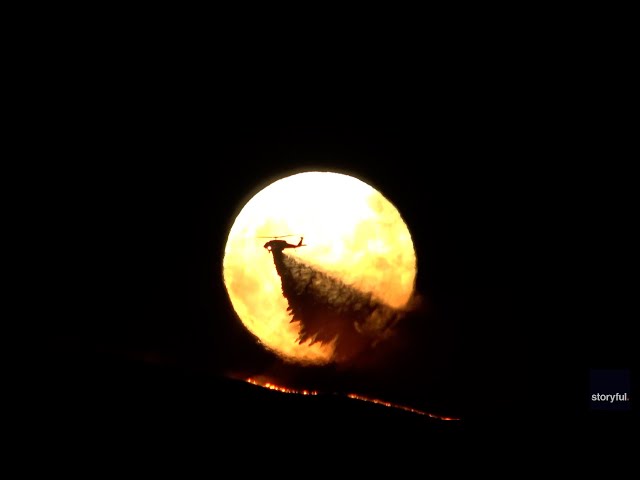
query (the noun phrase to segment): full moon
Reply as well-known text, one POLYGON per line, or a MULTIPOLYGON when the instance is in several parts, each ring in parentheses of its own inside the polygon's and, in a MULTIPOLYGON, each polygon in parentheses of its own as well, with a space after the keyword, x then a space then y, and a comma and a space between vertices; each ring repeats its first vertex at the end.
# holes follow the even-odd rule
MULTIPOLYGON (((358 178, 340 173, 314 171, 293 174, 275 181, 254 195, 240 211, 230 229, 224 251, 223 278, 233 308, 242 323, 264 347, 292 363, 325 364, 334 360, 335 341, 300 341, 300 323, 293 322, 281 277, 274 264, 275 254, 265 243, 277 238, 281 245, 290 245, 282 254, 324 278, 330 278, 351 292, 360 292, 385 311, 401 311, 409 305, 413 295, 417 269, 416 256, 410 232, 399 211, 383 194, 358 178)), ((382 329, 380 321, 368 320, 364 328, 374 337, 382 329)))

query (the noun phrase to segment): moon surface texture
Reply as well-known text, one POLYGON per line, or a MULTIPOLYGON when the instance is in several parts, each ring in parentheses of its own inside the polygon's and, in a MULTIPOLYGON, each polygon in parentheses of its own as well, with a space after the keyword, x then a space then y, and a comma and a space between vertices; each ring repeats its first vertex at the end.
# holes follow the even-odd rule
POLYGON ((288 362, 308 364, 322 364, 345 361, 364 349, 372 347, 392 333, 394 325, 406 314, 414 294, 417 261, 411 235, 399 211, 383 194, 358 178, 340 173, 311 171, 289 175, 275 181, 257 193, 242 207, 229 232, 223 258, 223 279, 233 308, 242 323, 263 346, 288 362))

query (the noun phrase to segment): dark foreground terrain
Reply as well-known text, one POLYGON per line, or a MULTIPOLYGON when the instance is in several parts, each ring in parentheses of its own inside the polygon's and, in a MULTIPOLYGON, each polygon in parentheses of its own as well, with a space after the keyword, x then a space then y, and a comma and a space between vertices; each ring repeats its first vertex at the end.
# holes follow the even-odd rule
POLYGON ((305 395, 278 392, 242 381, 170 365, 152 364, 107 353, 94 353, 83 357, 61 354, 42 367, 43 377, 33 387, 32 425, 33 439, 49 442, 53 448, 69 442, 84 448, 101 448, 126 444, 146 448, 149 444, 179 447, 193 443, 204 444, 242 440, 247 451, 263 449, 281 441, 312 444, 321 440, 338 443, 374 444, 439 434, 455 434, 463 430, 463 421, 448 421, 356 399, 334 392, 305 395))

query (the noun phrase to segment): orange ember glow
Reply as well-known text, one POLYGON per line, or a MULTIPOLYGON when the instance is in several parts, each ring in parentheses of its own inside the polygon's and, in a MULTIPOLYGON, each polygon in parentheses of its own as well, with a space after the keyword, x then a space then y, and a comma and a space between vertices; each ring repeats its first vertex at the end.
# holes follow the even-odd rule
MULTIPOLYGON (((431 418, 446 421, 459 421, 459 418, 442 416, 426 412, 410 407, 356 394, 347 394, 346 396, 351 399, 372 403, 386 407, 397 409, 416 414, 430 417, 431 418)), ((319 392, 311 390, 298 390, 280 386, 270 382, 264 381, 260 381, 250 377, 246 379, 248 383, 265 388, 283 393, 305 395, 318 395, 319 392)))
POLYGON ((348 394, 347 397, 353 399, 368 402, 387 407, 392 408, 398 409, 412 413, 422 415, 441 420, 450 421, 455 421, 460 420, 459 418, 440 416, 435 414, 429 413, 406 406, 396 404, 376 399, 355 394, 348 394))
POLYGON ((276 385, 270 382, 261 382, 252 378, 249 378, 245 380, 251 384, 272 390, 284 393, 292 394, 309 395, 317 395, 318 393, 317 391, 303 390, 299 390, 291 389, 284 387, 276 385))

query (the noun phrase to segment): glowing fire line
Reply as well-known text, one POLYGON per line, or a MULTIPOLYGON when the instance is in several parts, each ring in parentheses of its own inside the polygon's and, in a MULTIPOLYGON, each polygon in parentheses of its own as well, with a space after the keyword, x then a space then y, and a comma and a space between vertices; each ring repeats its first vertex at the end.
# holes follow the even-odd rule
MULTIPOLYGON (((426 412, 410 407, 356 394, 347 394, 346 396, 351 399, 372 403, 390 408, 397 409, 420 415, 427 416, 436 419, 446 421, 456 421, 460 420, 459 418, 442 416, 426 412)), ((284 387, 268 382, 261 382, 252 378, 247 378, 246 382, 260 387, 265 388, 283 393, 303 395, 318 395, 319 392, 312 390, 297 390, 284 387)))
POLYGON ((272 390, 278 391, 284 393, 306 395, 318 395, 318 391, 301 390, 297 390, 291 389, 276 385, 272 383, 268 382, 260 382, 252 378, 249 378, 245 380, 251 384, 272 390))
POLYGON ((391 403, 391 402, 384 401, 355 394, 347 394, 348 398, 359 400, 385 406, 386 407, 398 409, 417 414, 422 415, 441 420, 450 421, 461 420, 458 418, 441 416, 416 409, 406 406, 391 403))

